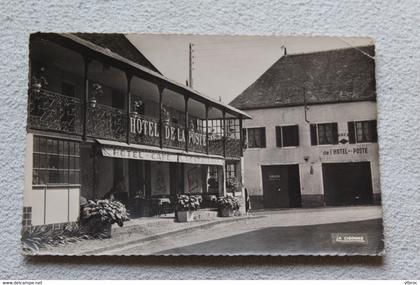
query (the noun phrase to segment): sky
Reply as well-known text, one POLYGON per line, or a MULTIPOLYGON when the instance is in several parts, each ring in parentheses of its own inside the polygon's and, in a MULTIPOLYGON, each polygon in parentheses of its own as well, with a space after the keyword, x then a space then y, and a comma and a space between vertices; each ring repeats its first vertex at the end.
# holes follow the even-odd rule
POLYGON ((374 44, 371 38, 344 37, 316 37, 264 36, 213 36, 179 35, 137 34, 127 34, 126 36, 152 63, 166 77, 184 84, 188 78, 189 56, 189 44, 193 43, 193 88, 206 95, 226 103, 230 102, 257 79, 284 54, 284 46, 288 54, 295 54, 329 50, 374 44))

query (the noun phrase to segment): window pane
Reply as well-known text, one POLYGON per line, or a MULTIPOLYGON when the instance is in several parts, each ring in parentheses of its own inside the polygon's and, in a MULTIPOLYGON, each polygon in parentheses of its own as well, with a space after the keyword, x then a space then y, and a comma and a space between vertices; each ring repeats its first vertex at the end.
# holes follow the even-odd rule
POLYGON ((69 142, 65 141, 63 143, 63 154, 68 155, 68 143, 69 142))
POLYGON ((34 154, 33 157, 33 168, 39 168, 40 166, 40 154, 34 154))
POLYGON ((34 152, 39 152, 40 145, 39 144, 39 137, 35 136, 34 139, 34 152))
POLYGON ((49 163, 48 168, 53 169, 58 169, 59 167, 59 157, 58 155, 54 155, 50 154, 52 155, 48 155, 49 159, 49 163))
POLYGON ((64 151, 64 142, 62 141, 57 142, 59 143, 59 154, 63 155, 64 151))
POLYGON ((47 142, 46 138, 41 138, 43 137, 39 138, 39 151, 45 153, 47 152, 47 142))

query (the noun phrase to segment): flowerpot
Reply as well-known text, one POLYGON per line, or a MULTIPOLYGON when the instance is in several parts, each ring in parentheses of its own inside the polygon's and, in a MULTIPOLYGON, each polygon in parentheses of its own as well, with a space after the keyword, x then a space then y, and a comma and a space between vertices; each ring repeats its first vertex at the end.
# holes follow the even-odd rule
POLYGON ((107 223, 102 222, 100 219, 95 217, 88 220, 88 224, 87 225, 89 233, 95 236, 97 236, 103 238, 110 238, 112 230, 111 232, 112 227, 111 223, 105 222, 107 223))
POLYGON ((194 220, 194 212, 192 211, 177 211, 177 218, 178 222, 189 222, 194 220))
POLYGON ((226 208, 222 208, 220 212, 222 218, 223 217, 232 217, 234 215, 234 211, 232 209, 226 208))

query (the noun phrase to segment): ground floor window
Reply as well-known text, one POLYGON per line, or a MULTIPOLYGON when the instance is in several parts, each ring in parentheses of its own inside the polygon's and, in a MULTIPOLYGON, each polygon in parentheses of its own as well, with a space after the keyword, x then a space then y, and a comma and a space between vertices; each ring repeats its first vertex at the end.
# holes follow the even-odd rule
POLYGON ((33 185, 64 184, 80 184, 80 161, 79 142, 70 140, 34 136, 33 165, 33 185))

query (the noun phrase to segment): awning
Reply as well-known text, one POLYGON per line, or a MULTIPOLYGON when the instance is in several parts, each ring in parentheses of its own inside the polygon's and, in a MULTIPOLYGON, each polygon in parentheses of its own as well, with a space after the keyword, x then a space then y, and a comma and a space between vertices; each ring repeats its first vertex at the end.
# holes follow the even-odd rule
POLYGON ((221 156, 187 152, 179 150, 167 149, 162 149, 158 147, 124 143, 120 142, 99 139, 95 140, 101 145, 101 152, 104 157, 143 160, 165 162, 173 162, 194 164, 213 165, 224 165, 224 158, 221 156))

